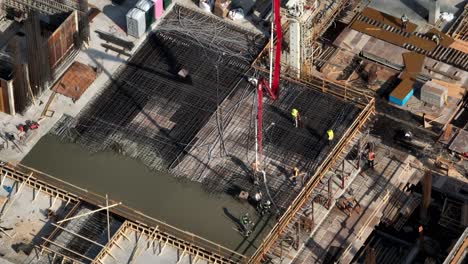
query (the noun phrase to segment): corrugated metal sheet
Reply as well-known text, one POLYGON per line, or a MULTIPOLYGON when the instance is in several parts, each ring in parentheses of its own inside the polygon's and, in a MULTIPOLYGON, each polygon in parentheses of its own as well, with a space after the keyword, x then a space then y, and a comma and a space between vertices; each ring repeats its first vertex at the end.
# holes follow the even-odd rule
POLYGON ((78 32, 77 19, 77 11, 73 11, 67 18, 52 34, 48 39, 49 59, 49 64, 52 69, 58 65, 60 61, 64 58, 74 45, 74 35, 78 32))

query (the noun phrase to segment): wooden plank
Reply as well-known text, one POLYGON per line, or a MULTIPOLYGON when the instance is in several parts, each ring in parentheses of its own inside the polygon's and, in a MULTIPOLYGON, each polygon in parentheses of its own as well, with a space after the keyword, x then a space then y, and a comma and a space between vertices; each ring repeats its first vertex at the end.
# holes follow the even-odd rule
MULTIPOLYGON (((402 28, 401 18, 398 18, 388 14, 384 13, 372 8, 368 7, 366 7, 362 12, 362 16, 368 17, 372 19, 387 25, 389 25, 398 29, 402 28)), ((405 32, 414 32, 417 27, 417 25, 413 23, 409 22, 408 21, 405 32)))
POLYGON ((405 98, 411 90, 412 90, 415 83, 416 82, 408 78, 406 78, 394 89, 390 95, 391 96, 396 98, 401 99, 405 98))

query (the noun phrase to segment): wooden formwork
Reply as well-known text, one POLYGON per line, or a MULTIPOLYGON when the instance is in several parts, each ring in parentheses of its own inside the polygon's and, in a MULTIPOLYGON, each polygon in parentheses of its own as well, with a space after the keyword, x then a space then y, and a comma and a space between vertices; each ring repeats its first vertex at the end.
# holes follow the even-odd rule
POLYGON ((0 181, 3 183, 2 177, 7 177, 18 182, 24 182, 28 186, 40 192, 45 193, 54 198, 54 200, 59 199, 67 202, 68 203, 78 203, 79 201, 78 197, 68 192, 56 187, 49 184, 35 177, 34 172, 31 174, 27 174, 21 171, 16 167, 8 163, 0 162, 0 181))
POLYGON ((103 258, 108 254, 110 249, 117 244, 117 240, 121 237, 122 237, 126 238, 125 233, 129 226, 129 222, 125 221, 119 228, 115 234, 113 235, 111 239, 105 246, 98 254, 95 258, 93 262, 94 263, 103 263, 103 258))
MULTIPOLYGON (((126 223, 122 228, 130 227, 151 237, 184 251, 186 253, 211 262, 218 263, 247 263, 248 259, 247 257, 213 242, 188 232, 182 230, 146 215, 122 204, 111 209, 109 211, 126 219, 126 223)), ((15 166, 1 161, 0 166, 1 176, 8 177, 17 181, 22 182, 35 189, 46 193, 55 199, 60 199, 67 202, 74 202, 76 204, 67 217, 71 215, 81 201, 98 206, 102 206, 106 204, 106 198, 53 177, 49 175, 20 164, 15 166)), ((54 255, 63 255, 51 249, 47 246, 53 236, 61 228, 57 228, 45 241, 47 241, 40 246, 41 252, 48 252, 54 255)), ((101 258, 110 247, 113 240, 111 237, 110 243, 104 247, 102 251, 98 257, 101 258)), ((109 200, 108 202, 114 204, 119 202, 109 200)), ((123 234, 120 231, 115 234, 123 234)))
POLYGON ((296 216, 305 203, 309 200, 315 188, 333 165, 335 165, 345 152, 345 148, 349 147, 349 144, 355 136, 374 112, 375 102, 373 98, 370 101, 362 111, 358 117, 349 128, 334 148, 328 155, 324 161, 317 169, 315 173, 308 181, 302 190, 296 198, 281 217, 277 223, 266 237, 255 253, 250 259, 249 263, 254 264, 261 263, 262 261, 273 245, 280 237, 294 220, 296 216))
POLYGON ((111 248, 114 246, 120 247, 116 242, 121 238, 128 239, 126 234, 130 230, 138 233, 147 237, 148 242, 146 246, 148 248, 152 247, 157 241, 160 245, 160 250, 159 255, 164 249, 168 245, 183 251, 178 259, 182 259, 185 254, 193 256, 192 260, 195 264, 200 259, 205 260, 211 263, 229 264, 238 263, 246 263, 246 257, 238 254, 234 254, 228 258, 224 257, 213 252, 202 250, 198 247, 194 247, 189 241, 184 241, 171 235, 159 230, 159 226, 153 227, 149 227, 143 224, 127 220, 124 223, 115 234, 94 260, 93 263, 104 263, 103 261, 104 257, 108 255, 111 248))
POLYGON ((78 31, 78 20, 77 11, 73 11, 63 22, 52 34, 49 38, 47 42, 47 46, 49 51, 49 65, 52 70, 58 65, 74 46, 74 37, 78 31))
POLYGON ((450 28, 447 33, 454 38, 460 40, 464 41, 468 41, 468 4, 466 4, 463 11, 457 18, 450 28))

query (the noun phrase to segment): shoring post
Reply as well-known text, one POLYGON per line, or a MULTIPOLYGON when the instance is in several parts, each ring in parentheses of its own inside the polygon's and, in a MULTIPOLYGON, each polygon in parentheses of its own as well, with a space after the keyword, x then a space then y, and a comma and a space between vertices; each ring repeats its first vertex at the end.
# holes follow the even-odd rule
POLYGON ((110 229, 110 222, 109 207, 108 198, 108 194, 105 195, 106 201, 106 212, 107 228, 108 242, 112 241, 111 240, 110 229))
POLYGON ((314 203, 312 198, 311 207, 311 212, 310 216, 312 225, 311 228, 311 235, 314 228, 315 228, 315 224, 314 209, 314 203))
POLYGON ((332 201, 332 184, 333 182, 331 176, 328 181, 328 194, 327 209, 330 209, 332 201))
POLYGON ((361 165, 361 161, 362 139, 360 139, 358 143, 357 158, 356 170, 357 169, 359 169, 361 165))
POLYGON ((297 221, 296 224, 296 233, 295 250, 298 250, 300 247, 300 240, 301 226, 300 221, 297 221))
POLYGON ((342 164, 341 179, 341 189, 344 189, 345 187, 346 176, 345 175, 345 159, 343 159, 342 164))
POLYGON ((345 175, 343 172, 341 175, 341 189, 344 189, 345 185, 345 175))

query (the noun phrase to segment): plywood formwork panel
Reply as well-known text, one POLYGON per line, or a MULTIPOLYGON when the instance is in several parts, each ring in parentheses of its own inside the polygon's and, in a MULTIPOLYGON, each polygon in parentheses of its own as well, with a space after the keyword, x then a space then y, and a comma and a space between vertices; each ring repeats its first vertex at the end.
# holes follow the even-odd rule
POLYGON ((66 56, 68 52, 74 45, 74 35, 78 32, 77 19, 77 11, 73 11, 65 20, 52 34, 48 39, 47 44, 49 51, 49 64, 51 69, 57 66, 62 59, 66 56))

